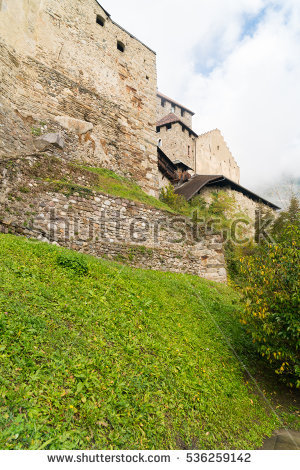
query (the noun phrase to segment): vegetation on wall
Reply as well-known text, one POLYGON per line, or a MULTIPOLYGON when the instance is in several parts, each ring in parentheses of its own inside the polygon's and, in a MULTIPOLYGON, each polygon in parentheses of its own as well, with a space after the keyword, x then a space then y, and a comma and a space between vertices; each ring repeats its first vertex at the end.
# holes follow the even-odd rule
POLYGON ((24 159, 20 161, 17 157, 9 157, 5 162, 5 166, 9 171, 10 177, 16 182, 16 174, 20 171, 22 171, 21 185, 12 184, 11 193, 7 196, 17 198, 16 190, 20 193, 35 193, 47 190, 55 192, 60 192, 70 196, 77 192, 82 197, 89 198, 93 192, 97 192, 138 202, 159 209, 174 212, 171 208, 156 198, 145 193, 139 185, 134 180, 121 176, 110 170, 103 168, 96 168, 78 163, 64 161, 54 156, 46 154, 32 155, 32 161, 24 159), (34 179, 38 184, 31 186, 34 179))
POLYGON ((95 186, 92 188, 98 191, 115 196, 139 202, 164 210, 170 211, 170 207, 154 197, 145 193, 138 184, 131 180, 122 176, 118 175, 114 172, 110 170, 102 168, 96 168, 88 166, 81 166, 81 168, 97 176, 97 180, 95 186))
POLYGON ((174 192, 174 188, 172 184, 170 184, 164 188, 162 188, 160 195, 160 201, 167 205, 176 212, 181 213, 188 216, 190 211, 189 212, 190 207, 188 203, 184 197, 179 195, 174 192))
MULTIPOLYGON (((237 253, 238 251, 235 247, 237 240, 247 233, 250 220, 248 216, 237 208, 235 198, 231 196, 225 191, 212 191, 210 201, 205 200, 201 195, 194 196, 189 202, 182 196, 178 195, 174 192, 174 188, 171 184, 162 190, 160 196, 161 201, 166 204, 175 211, 191 218, 195 221, 206 226, 207 230, 213 229, 222 233, 225 250, 228 258, 228 262, 238 257, 237 253), (238 219, 244 224, 234 224, 238 219)), ((251 245, 252 241, 250 239, 246 246, 251 245)))

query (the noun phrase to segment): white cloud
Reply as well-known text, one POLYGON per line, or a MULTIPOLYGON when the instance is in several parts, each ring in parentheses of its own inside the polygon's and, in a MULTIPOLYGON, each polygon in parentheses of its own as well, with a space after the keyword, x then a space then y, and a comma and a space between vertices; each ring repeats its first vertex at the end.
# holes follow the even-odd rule
POLYGON ((164 93, 181 102, 195 111, 194 127, 199 133, 219 127, 241 168, 242 183, 251 187, 278 178, 284 173, 300 176, 300 128, 299 124, 300 102, 300 1, 293 0, 188 0, 184 2, 177 0, 126 0, 102 0, 102 4, 111 14, 114 20, 118 22, 157 52, 159 89, 164 93))

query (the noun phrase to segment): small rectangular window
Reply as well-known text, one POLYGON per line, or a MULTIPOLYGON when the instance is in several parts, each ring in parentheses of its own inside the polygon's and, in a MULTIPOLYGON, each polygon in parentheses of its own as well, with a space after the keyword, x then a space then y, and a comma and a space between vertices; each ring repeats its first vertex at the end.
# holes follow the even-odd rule
POLYGON ((183 109, 181 109, 181 116, 184 117, 185 113, 183 109))
POLYGON ((164 107, 165 107, 165 100, 163 99, 161 99, 161 106, 164 107))
POLYGON ((166 125, 167 130, 168 129, 171 129, 172 128, 172 124, 170 123, 166 125))

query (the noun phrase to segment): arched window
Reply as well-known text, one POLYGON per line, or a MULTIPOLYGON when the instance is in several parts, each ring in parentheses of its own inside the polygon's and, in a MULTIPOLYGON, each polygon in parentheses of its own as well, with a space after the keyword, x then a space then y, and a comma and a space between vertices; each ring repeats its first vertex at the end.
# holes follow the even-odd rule
POLYGON ((102 16, 98 15, 96 17, 96 23, 103 27, 104 27, 105 21, 105 20, 102 16))
POLYGON ((158 147, 161 148, 162 146, 162 139, 158 139, 158 147))
POLYGON ((117 41, 117 48, 119 51, 124 52, 125 50, 125 46, 121 41, 117 41))

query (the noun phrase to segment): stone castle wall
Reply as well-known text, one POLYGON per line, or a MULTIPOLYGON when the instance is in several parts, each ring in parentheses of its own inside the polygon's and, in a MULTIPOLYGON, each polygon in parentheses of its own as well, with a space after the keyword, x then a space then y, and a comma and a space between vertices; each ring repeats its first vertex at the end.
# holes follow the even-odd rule
POLYGON ((254 226, 255 218, 255 213, 260 205, 259 203, 251 199, 243 194, 228 187, 221 188, 217 186, 211 185, 202 189, 200 194, 209 204, 212 200, 212 193, 214 192, 225 191, 228 195, 230 197, 234 198, 236 210, 241 212, 248 216, 254 226))
POLYGON ((240 170, 231 153, 221 133, 218 129, 214 130, 198 136, 196 145, 197 149, 196 170, 196 174, 209 175, 223 175, 228 178, 237 183, 240 183, 240 170))
POLYGON ((156 109, 157 117, 157 121, 158 121, 167 115, 171 113, 175 114, 177 117, 189 127, 192 128, 192 114, 178 106, 174 104, 169 101, 162 99, 158 94, 157 99, 157 111, 156 109))
MULTIPOLYGON (((18 159, 0 160, 0 227, 2 232, 18 234, 50 242, 99 257, 107 257, 138 267, 192 274, 220 282, 226 282, 226 274, 223 248, 220 235, 212 233, 203 233, 201 228, 188 219, 136 202, 111 196, 74 184, 70 193, 67 186, 58 187, 49 182, 42 170, 48 163, 50 172, 54 165, 61 174, 68 174, 68 164, 47 162, 48 157, 39 155, 18 159)), ((84 183, 85 173, 77 171, 77 182, 84 183)))
POLYGON ((253 239, 255 235, 256 211, 259 210, 264 212, 267 210, 273 211, 267 206, 259 203, 246 196, 240 192, 234 190, 229 187, 225 187, 221 188, 217 186, 211 185, 202 189, 200 195, 204 198, 207 203, 212 203, 212 193, 214 192, 225 191, 228 196, 232 198, 235 202, 235 211, 240 214, 240 218, 244 220, 244 221, 240 223, 240 227, 242 228, 245 235, 253 239), (245 214, 246 218, 243 218, 245 214))
POLYGON ((162 126, 157 134, 157 139, 161 139, 161 148, 163 151, 172 161, 179 160, 187 165, 194 170, 195 166, 196 139, 193 134, 192 134, 179 123, 172 123, 169 130, 166 126, 162 126))
POLYGON ((95 0, 30 0, 25 2, 17 0, 1 0, 0 5, 0 63, 1 67, 0 102, 0 155, 26 154, 34 150, 34 138, 42 132, 57 130, 67 134, 68 146, 63 151, 66 157, 91 163, 95 166, 104 166, 133 178, 150 194, 158 195, 158 179, 155 126, 156 118, 156 58, 155 53, 113 22, 95 0), (95 21, 98 14, 103 22, 103 27, 95 21), (117 48, 118 40, 125 49, 123 53, 117 48))

